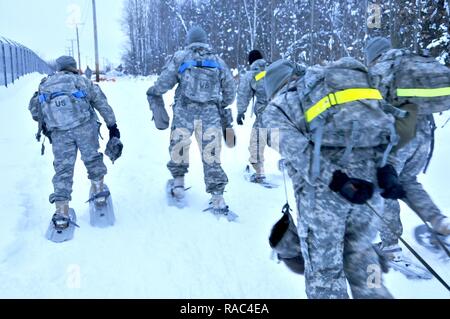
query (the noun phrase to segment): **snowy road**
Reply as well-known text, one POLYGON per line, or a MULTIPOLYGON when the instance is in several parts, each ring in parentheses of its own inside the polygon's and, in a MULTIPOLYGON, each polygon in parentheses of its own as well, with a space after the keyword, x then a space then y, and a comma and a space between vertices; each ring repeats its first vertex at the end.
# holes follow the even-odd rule
MULTIPOLYGON (((0 298, 292 298, 305 298, 303 277, 292 274, 282 265, 270 259, 271 251, 267 239, 272 225, 280 216, 280 210, 285 201, 283 187, 271 190, 245 182, 242 175, 248 156, 247 146, 251 124, 249 113, 245 128, 237 127, 238 143, 237 149, 224 149, 223 162, 230 181, 225 198, 240 218, 238 223, 230 223, 203 212, 209 198, 204 191, 202 168, 194 144, 191 150, 191 167, 186 183, 193 188, 188 191, 189 207, 183 210, 166 206, 164 187, 169 175, 167 169, 169 132, 155 130, 145 96, 152 79, 120 79, 116 82, 106 82, 101 85, 115 111, 125 147, 123 157, 113 164, 105 158, 109 171, 106 181, 112 191, 117 223, 110 229, 98 229, 90 227, 87 200, 90 185, 82 161, 77 161, 72 207, 76 210, 81 228, 76 230, 74 241, 61 244, 51 243, 43 237, 54 208, 47 201, 52 190, 51 179, 53 175, 51 147, 47 144, 46 154, 40 157, 40 145, 34 138, 36 127, 27 109, 28 102, 42 76, 34 74, 25 77, 9 88, 0 87, 0 174, 2 181, 0 196, 0 298)), ((450 198, 447 184, 450 180, 448 166, 450 144, 444 139, 450 137, 450 125, 438 131, 436 152, 429 170, 423 181, 437 203, 446 213, 450 215, 450 198)), ((436 280, 424 281, 409 281, 401 274, 391 271, 385 278, 388 286, 396 298, 449 298, 450 296, 436 280)), ((412 236, 413 227, 420 222, 406 207, 402 213, 406 237, 446 280, 450 282, 450 264, 440 261, 436 256, 414 243, 412 236)), ((282 177, 276 167, 279 156, 270 149, 267 153, 267 173, 272 174, 275 182, 281 185, 282 177)), ((106 137, 108 132, 103 124, 101 133, 106 137)), ((166 96, 166 105, 170 105, 172 97, 166 96)), ((107 142, 102 140, 102 151, 107 142)))

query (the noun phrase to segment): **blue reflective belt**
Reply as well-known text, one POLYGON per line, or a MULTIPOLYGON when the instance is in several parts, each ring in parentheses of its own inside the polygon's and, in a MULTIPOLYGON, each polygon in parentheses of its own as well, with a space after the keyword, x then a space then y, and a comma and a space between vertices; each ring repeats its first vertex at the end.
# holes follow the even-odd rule
POLYGON ((179 67, 178 71, 180 74, 184 72, 187 69, 191 67, 201 67, 214 68, 221 69, 221 67, 219 63, 213 60, 200 60, 198 61, 190 60, 185 62, 179 67))
MULTIPOLYGON (((51 100, 55 98, 60 96, 67 95, 65 92, 55 92, 49 95, 44 93, 43 93, 39 95, 39 102, 42 103, 46 102, 47 100, 51 100)), ((71 95, 74 97, 79 99, 87 97, 87 96, 86 92, 82 90, 80 90, 73 92, 71 95)))
POLYGON ((82 91, 83 90, 79 90, 77 91, 73 93, 72 92, 72 96, 74 96, 76 98, 83 98, 87 97, 87 96, 86 92, 82 91))
POLYGON ((39 101, 40 103, 44 103, 47 99, 47 96, 49 95, 44 94, 40 94, 39 97, 39 101))

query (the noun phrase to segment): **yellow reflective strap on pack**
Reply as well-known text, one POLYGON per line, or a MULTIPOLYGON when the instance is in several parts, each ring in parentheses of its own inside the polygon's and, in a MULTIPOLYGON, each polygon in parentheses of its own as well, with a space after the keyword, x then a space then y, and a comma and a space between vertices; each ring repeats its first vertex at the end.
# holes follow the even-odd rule
POLYGON ((266 71, 263 71, 259 73, 255 76, 255 80, 257 81, 260 81, 262 79, 266 76, 266 71))
POLYGON ((365 99, 378 100, 384 99, 383 98, 379 90, 370 88, 354 88, 352 89, 348 89, 329 94, 323 98, 305 112, 306 121, 309 123, 322 113, 332 106, 365 99))
POLYGON ((367 88, 354 88, 336 92, 335 95, 337 99, 337 104, 342 104, 355 101, 358 100, 368 99, 373 100, 382 100, 383 98, 379 90, 375 89, 367 88))
POLYGON ((437 97, 450 95, 450 87, 443 87, 445 88, 425 89, 416 88, 408 89, 397 89, 397 96, 400 97, 437 97))

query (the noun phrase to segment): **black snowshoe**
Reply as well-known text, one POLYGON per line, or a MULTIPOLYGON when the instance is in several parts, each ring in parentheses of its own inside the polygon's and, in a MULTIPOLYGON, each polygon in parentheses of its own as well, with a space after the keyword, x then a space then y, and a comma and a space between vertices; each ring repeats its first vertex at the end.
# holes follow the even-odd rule
POLYGON ((215 195, 214 194, 209 203, 209 207, 203 210, 205 212, 210 212, 219 219, 224 216, 229 222, 236 221, 239 216, 230 210, 228 205, 225 205, 225 201, 224 203, 223 199, 224 198, 219 195, 220 204, 216 203, 215 205, 214 202, 214 196, 217 196, 215 195))
POLYGON ((235 221, 237 220, 239 216, 230 210, 229 209, 227 205, 227 208, 219 209, 214 208, 211 206, 202 211, 206 212, 210 212, 218 219, 222 218, 220 217, 224 217, 230 222, 235 221))
POLYGON ((102 228, 112 226, 115 222, 115 218, 112 200, 110 191, 106 184, 103 184, 103 191, 96 193, 93 192, 92 187, 90 193, 89 205, 90 215, 90 224, 95 227, 99 227, 102 228))
POLYGON ((248 181, 252 183, 258 184, 268 189, 277 188, 279 185, 273 183, 267 180, 267 178, 265 175, 261 175, 254 173, 252 175, 249 164, 248 166, 247 164, 244 174, 244 178, 248 181))
POLYGON ((450 249, 450 236, 446 236, 440 235, 435 233, 434 235, 430 232, 429 228, 425 225, 420 225, 415 228, 414 233, 416 241, 422 246, 426 248, 432 252, 438 254, 445 253, 444 258, 449 259, 450 258, 446 253, 441 245, 442 244, 444 245, 448 252, 450 249), (437 237, 438 237, 441 243, 439 243, 437 237))
POLYGON ((167 200, 168 206, 173 206, 181 209, 187 206, 187 201, 185 196, 181 197, 182 198, 177 198, 174 192, 174 190, 178 187, 180 187, 185 189, 183 190, 186 191, 190 189, 191 188, 185 188, 183 187, 185 186, 174 186, 174 179, 169 179, 166 185, 166 190, 167 200))
POLYGON ((75 227, 80 227, 76 223, 77 218, 75 212, 72 208, 69 208, 68 217, 60 213, 56 212, 53 216, 51 220, 50 224, 46 233, 46 237, 47 239, 56 243, 59 243, 73 239, 74 235, 75 227))
POLYGON ((388 267, 400 272, 404 275, 409 279, 421 280, 428 280, 433 278, 432 274, 424 267, 421 265, 412 261, 402 253, 402 249, 398 246, 395 251, 389 251, 383 250, 381 241, 380 243, 374 244, 373 247, 377 253, 383 261, 384 265, 387 265, 388 267), (392 254, 396 257, 388 256, 392 254))

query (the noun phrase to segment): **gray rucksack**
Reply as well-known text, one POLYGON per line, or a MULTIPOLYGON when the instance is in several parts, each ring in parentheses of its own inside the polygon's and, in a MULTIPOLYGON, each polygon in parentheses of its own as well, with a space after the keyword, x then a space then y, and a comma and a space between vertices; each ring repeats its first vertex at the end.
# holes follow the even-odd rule
POLYGON ((182 94, 190 101, 200 103, 204 103, 211 102, 216 103, 220 101, 221 95, 220 86, 221 70, 221 66, 214 54, 200 54, 195 50, 190 50, 189 53, 185 57, 178 71, 180 77, 181 89, 182 94))
POLYGON ((450 69, 444 65, 440 64, 437 60, 432 57, 416 54, 404 49, 390 50, 378 63, 386 63, 388 67, 392 70, 392 82, 387 100, 395 106, 400 107, 406 104, 413 104, 418 106, 418 114, 426 115, 434 113, 439 113, 450 109, 450 69))
POLYGON ((383 99, 380 92, 369 84, 369 76, 367 68, 355 59, 347 57, 324 66, 317 66, 308 69, 305 74, 297 83, 297 90, 305 118, 305 135, 310 136, 314 147, 314 154, 312 172, 313 179, 319 175, 320 151, 321 146, 346 148, 340 164, 345 164, 349 157, 353 148, 364 148, 386 146, 386 150, 382 160, 381 166, 386 162, 388 154, 397 141, 394 124, 394 117, 384 112, 382 105, 383 99))
POLYGON ((43 120, 49 130, 67 130, 76 127, 90 119, 92 115, 92 108, 88 100, 86 90, 85 79, 78 75, 62 72, 48 77, 46 81, 42 83, 39 88, 39 99, 43 120))

